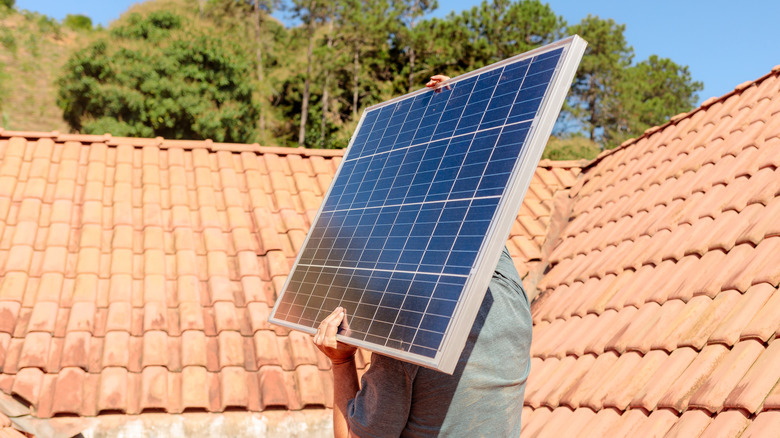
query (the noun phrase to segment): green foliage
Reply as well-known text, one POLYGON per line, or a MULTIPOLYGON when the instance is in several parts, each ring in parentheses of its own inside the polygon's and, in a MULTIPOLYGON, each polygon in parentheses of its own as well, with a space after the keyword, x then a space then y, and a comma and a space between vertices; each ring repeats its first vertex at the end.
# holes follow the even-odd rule
POLYGON ((578 24, 568 27, 569 34, 578 34, 589 43, 582 60, 572 90, 572 102, 566 107, 575 117, 583 122, 591 140, 596 140, 596 131, 606 129, 615 122, 616 115, 611 109, 616 104, 612 100, 617 94, 618 84, 625 79, 624 72, 630 64, 633 57, 633 48, 629 46, 624 36, 625 26, 617 24, 611 19, 605 20, 589 15, 578 24))
POLYGON ((624 37, 625 25, 619 25, 610 19, 605 20, 589 15, 578 24, 569 27, 569 32, 579 34, 589 42, 572 90, 572 96, 567 103, 565 109, 583 124, 591 140, 600 139, 605 147, 614 147, 631 137, 641 135, 647 128, 664 123, 674 114, 690 110, 698 99, 696 92, 702 89, 702 83, 693 81, 686 66, 680 66, 668 59, 653 55, 647 60, 631 65, 634 54, 624 37))
MULTIPOLYGON (((590 43, 563 112, 565 124, 559 124, 558 138, 551 141, 544 157, 559 159, 592 158, 600 148, 613 146, 695 105, 701 84, 692 79, 687 67, 658 56, 633 64, 634 52, 625 37, 625 27, 613 20, 590 16, 570 27, 542 0, 485 0, 473 8, 441 18, 427 18, 438 5, 435 0, 289 0, 198 0, 151 0, 135 6, 98 39, 73 56, 60 83, 59 102, 72 129, 87 132, 179 138, 212 138, 218 141, 258 141, 296 146, 302 132, 305 146, 322 148, 345 147, 364 107, 422 87, 429 76, 440 73, 455 76, 539 46, 575 32, 590 43), (287 29, 269 15, 282 7, 301 21, 301 25, 287 29)), ((0 42, 23 46, 24 40, 4 41, 0 32, 0 42)))
POLYGON ((13 54, 15 54, 17 50, 17 41, 11 29, 6 28, 2 28, 0 31, 0 45, 9 51, 13 54))
POLYGON ((68 14, 63 21, 64 26, 74 30, 92 30, 93 24, 91 18, 87 16, 79 14, 68 14))
POLYGON ((60 26, 54 18, 39 14, 35 14, 37 15, 37 25, 40 32, 45 34, 46 33, 52 34, 56 37, 60 37, 60 26))
POLYGON ((419 82, 418 75, 420 68, 419 62, 420 54, 425 54, 429 41, 426 29, 418 25, 422 17, 436 9, 438 5, 437 0, 395 0, 393 5, 395 21, 391 22, 390 29, 395 38, 394 44, 400 53, 400 57, 403 61, 401 77, 406 77, 406 91, 410 92, 415 89, 419 82))
POLYGON ((666 58, 661 58, 656 55, 651 55, 648 59, 629 68, 626 73, 626 80, 625 93, 621 95, 625 102, 622 107, 627 108, 626 112, 628 121, 626 131, 633 133, 641 132, 651 127, 666 123, 670 117, 679 113, 688 111, 695 106, 698 99, 697 92, 703 90, 703 84, 697 81, 693 81, 687 66, 681 66, 666 58))
POLYGON ((458 62, 469 70, 493 63, 553 41, 559 36, 564 22, 562 18, 556 15, 547 4, 543 4, 538 0, 526 0, 515 2, 508 0, 485 0, 478 6, 452 17, 455 25, 464 29, 456 34, 452 43, 458 45, 462 52, 458 62))
POLYGON ((73 46, 82 42, 84 36, 64 27, 55 20, 37 13, 21 10, 12 10, 0 5, 0 60, 4 65, 0 85, 4 91, 1 104, 0 127, 16 130, 35 130, 40 131, 55 130, 66 131, 67 126, 62 119, 62 115, 55 103, 56 94, 53 81, 73 46))
POLYGON ((281 122, 277 109, 271 106, 271 98, 278 94, 279 75, 284 73, 284 69, 291 54, 287 29, 269 15, 280 5, 279 0, 200 0, 199 17, 210 20, 225 38, 229 39, 239 46, 241 51, 254 54, 254 98, 258 105, 257 138, 260 143, 267 144, 281 122))
MULTIPOLYGON (((550 157, 595 156, 593 145, 615 145, 678 112, 688 110, 695 102, 700 85, 692 81, 686 67, 659 61, 657 57, 632 65, 634 51, 625 39, 625 26, 610 19, 589 16, 571 27, 547 5, 538 0, 486 0, 471 9, 442 18, 425 19, 425 15, 436 7, 436 2, 427 0, 395 0, 389 5, 380 1, 339 0, 331 3, 335 9, 331 23, 326 15, 311 14, 319 25, 322 36, 314 53, 315 72, 311 85, 311 98, 306 98, 306 75, 294 74, 305 70, 306 64, 299 61, 288 64, 291 71, 282 85, 280 99, 275 102, 287 123, 281 123, 277 136, 291 143, 302 120, 306 120, 306 146, 324 148, 337 143, 327 139, 343 134, 348 125, 358 120, 361 108, 399 94, 422 87, 429 76, 440 73, 455 76, 556 40, 568 34, 578 33, 590 42, 563 113, 567 126, 563 145, 549 150, 550 157), (308 103, 307 118, 300 117, 304 100, 308 103), (575 134, 583 132, 590 138, 587 142, 575 134), (335 35, 335 44, 330 44, 330 35, 335 35), (334 78, 338 87, 331 89, 331 85, 334 78), (320 98, 327 95, 327 105, 320 98)), ((299 55, 306 50, 302 42, 306 37, 303 31, 291 34, 300 44, 295 49, 299 55)), ((317 1, 297 0, 298 11, 316 7, 317 1)), ((299 12, 299 17, 306 23, 308 18, 299 12)))
MULTIPOLYGON (((2 117, 4 114, 3 108, 4 110, 5 103, 8 97, 8 88, 7 84, 10 77, 6 71, 6 67, 4 63, 0 60, 0 122, 3 122, 2 117)), ((1 127, 6 125, 0 125, 1 127)))
POLYGON ((0 8, 4 7, 8 9, 13 9, 13 8, 15 4, 15 0, 0 0, 0 8))
POLYGON ((570 160, 585 159, 590 160, 596 157, 601 151, 599 144, 581 135, 572 135, 574 136, 555 137, 551 137, 548 142, 542 156, 543 159, 560 160, 570 160))
POLYGON ((254 121, 257 115, 256 103, 252 100, 251 62, 230 43, 192 28, 186 28, 180 16, 166 12, 150 14, 146 17, 133 14, 125 25, 113 29, 109 38, 99 40, 74 54, 67 62, 64 76, 60 79, 58 104, 63 110, 63 116, 73 130, 94 134, 108 132, 122 136, 160 136, 179 139, 211 139, 230 142, 253 142, 255 137, 254 121))
POLYGON ((182 25, 182 19, 180 16, 168 11, 155 11, 145 17, 138 13, 133 13, 127 18, 127 22, 111 30, 112 35, 119 38, 134 39, 142 39, 154 42, 159 41, 168 36, 171 30, 181 29, 182 25))

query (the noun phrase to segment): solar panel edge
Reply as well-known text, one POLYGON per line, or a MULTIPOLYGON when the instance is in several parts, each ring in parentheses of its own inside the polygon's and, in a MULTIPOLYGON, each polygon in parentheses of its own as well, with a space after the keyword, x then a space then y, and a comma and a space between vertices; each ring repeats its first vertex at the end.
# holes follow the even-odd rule
MULTIPOLYGON (((393 349, 368 342, 351 338, 340 334, 336 334, 337 340, 347 344, 362 348, 388 356, 397 357, 397 352, 393 349)), ((439 369, 440 360, 409 352, 402 359, 425 367, 433 369, 439 369)), ((301 331, 310 335, 316 334, 316 329, 304 325, 293 323, 275 318, 269 316, 269 322, 290 329, 301 331)), ((451 375, 455 368, 446 373, 451 375)))
POLYGON ((509 189, 502 197, 502 205, 498 209, 500 217, 494 221, 485 244, 488 248, 478 251, 483 256, 477 260, 476 272, 471 276, 473 283, 465 287, 473 290, 454 312, 451 324, 455 329, 453 333, 446 337, 442 349, 445 353, 441 358, 437 367, 443 372, 450 374, 454 371, 471 327, 486 293, 491 278, 491 274, 498 262, 503 245, 507 238, 515 217, 521 206, 535 170, 570 87, 561 87, 562 84, 571 84, 587 44, 581 37, 575 35, 564 40, 569 43, 561 45, 567 48, 558 64, 561 68, 550 83, 551 95, 542 103, 541 112, 535 119, 541 122, 532 129, 528 141, 529 147, 525 148, 510 178, 509 189))

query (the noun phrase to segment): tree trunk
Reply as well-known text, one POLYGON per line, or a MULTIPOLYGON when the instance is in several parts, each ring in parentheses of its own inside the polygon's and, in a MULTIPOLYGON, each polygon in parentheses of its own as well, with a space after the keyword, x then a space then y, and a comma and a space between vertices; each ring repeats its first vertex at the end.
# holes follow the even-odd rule
POLYGON ((592 74, 589 80, 589 89, 590 95, 588 101, 588 110, 590 114, 590 118, 589 135, 591 141, 595 141, 595 124, 597 123, 596 104, 596 93, 595 88, 596 86, 594 78, 592 74))
MULTIPOLYGON (((413 43, 410 43, 408 47, 409 53, 409 63, 410 69, 408 77, 408 92, 412 92, 414 88, 415 83, 414 79, 415 69, 416 54, 414 48, 413 43)), ((417 2, 414 2, 412 6, 409 34, 413 40, 414 39, 415 15, 417 13, 416 8, 417 2)))
POLYGON ((358 116, 359 81, 359 53, 357 43, 355 43, 354 51, 353 56, 353 106, 353 120, 357 120, 358 116))
POLYGON ((254 10, 255 18, 254 22, 256 43, 257 76, 259 89, 259 119, 258 123, 259 135, 261 141, 265 142, 265 103, 264 80, 264 74, 262 50, 261 19, 261 13, 259 4, 259 0, 254 0, 254 10))
POLYGON ((301 121, 299 133, 298 145, 303 148, 305 141, 305 132, 308 114, 308 109, 310 89, 310 81, 314 38, 312 24, 309 23, 308 28, 309 38, 309 42, 307 54, 307 64, 301 113, 301 121))
POLYGON ((409 51, 409 62, 410 70, 408 78, 408 92, 412 92, 414 88, 414 83, 415 63, 416 55, 413 47, 410 46, 409 51))
MULTIPOLYGON (((326 67, 323 89, 322 104, 322 112, 321 121, 320 138, 319 143, 321 148, 324 144, 325 138, 325 132, 327 121, 327 117, 329 106, 329 85, 331 72, 330 68, 326 67)), ((329 21, 327 41, 328 53, 329 54, 333 44, 333 20, 331 16, 329 21)))

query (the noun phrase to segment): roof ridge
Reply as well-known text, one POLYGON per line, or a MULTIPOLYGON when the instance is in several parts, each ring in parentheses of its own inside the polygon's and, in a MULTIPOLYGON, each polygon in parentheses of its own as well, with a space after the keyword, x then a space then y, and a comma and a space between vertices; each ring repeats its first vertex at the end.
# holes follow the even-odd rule
POLYGON ((137 137, 116 137, 109 134, 98 135, 82 134, 63 134, 58 131, 18 131, 6 130, 0 127, 0 139, 13 137, 34 138, 47 138, 60 142, 71 141, 85 143, 104 143, 109 146, 130 145, 136 147, 154 146, 164 149, 178 148, 191 150, 198 149, 205 149, 213 152, 224 151, 237 153, 248 152, 283 155, 320 156, 335 157, 344 155, 344 149, 313 149, 298 147, 262 146, 258 143, 245 144, 241 143, 225 143, 215 142, 210 139, 202 140, 184 140, 166 139, 162 137, 149 138, 137 137))
MULTIPOLYGON (((13 137, 36 138, 48 138, 60 142, 71 141, 85 143, 104 143, 109 146, 115 146, 129 144, 135 147, 155 146, 164 149, 180 148, 189 150, 200 149, 206 149, 210 151, 249 152, 282 155, 320 156, 334 157, 343 156, 346 149, 317 149, 298 147, 261 146, 257 143, 247 144, 214 142, 210 139, 202 140, 184 140, 166 139, 162 137, 149 138, 137 137, 116 137, 109 134, 96 135, 88 134, 63 134, 58 131, 18 131, 6 130, 0 127, 0 139, 13 137)), ((586 168, 593 162, 584 159, 574 160, 556 160, 544 159, 539 162, 537 167, 550 168, 586 168)))
POLYGON ((754 80, 750 81, 746 81, 738 85, 732 90, 721 96, 714 96, 707 99, 700 105, 688 112, 683 112, 671 117, 669 121, 663 124, 649 128, 636 138, 631 138, 626 140, 616 147, 612 149, 605 150, 587 164, 584 168, 588 168, 597 164, 605 158, 619 151, 639 142, 639 141, 680 122, 683 120, 691 117, 697 113, 705 110, 716 103, 724 101, 735 94, 743 92, 752 85, 757 85, 767 79, 775 75, 780 76, 780 63, 772 68, 769 72, 754 80))
POLYGON ((591 160, 582 159, 574 160, 561 160, 541 159, 536 167, 551 168, 585 168, 590 164, 591 160))

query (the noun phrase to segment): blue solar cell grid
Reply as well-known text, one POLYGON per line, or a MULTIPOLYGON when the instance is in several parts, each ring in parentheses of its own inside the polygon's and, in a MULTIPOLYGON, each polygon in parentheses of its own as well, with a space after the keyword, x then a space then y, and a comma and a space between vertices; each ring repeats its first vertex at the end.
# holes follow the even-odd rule
POLYGON ((352 338, 433 358, 439 350, 453 313, 525 143, 527 135, 563 52, 562 48, 508 64, 456 82, 445 88, 417 94, 366 112, 295 267, 273 316, 288 322, 314 328, 339 305, 347 309, 352 338))

